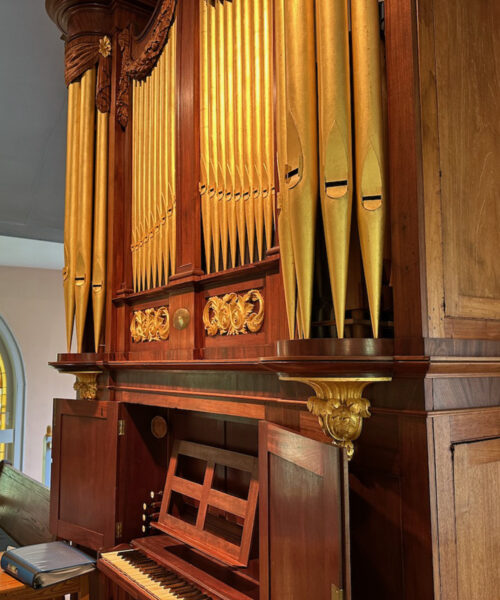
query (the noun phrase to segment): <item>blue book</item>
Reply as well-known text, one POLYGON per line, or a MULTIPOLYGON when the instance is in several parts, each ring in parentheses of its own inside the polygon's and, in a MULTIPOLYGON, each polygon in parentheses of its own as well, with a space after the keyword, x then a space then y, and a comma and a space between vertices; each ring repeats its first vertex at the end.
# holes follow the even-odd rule
POLYGON ((3 570, 21 582, 33 588, 39 588, 46 587, 89 572, 95 568, 96 560, 77 549, 63 542, 50 542, 7 550, 1 558, 0 565, 3 570))

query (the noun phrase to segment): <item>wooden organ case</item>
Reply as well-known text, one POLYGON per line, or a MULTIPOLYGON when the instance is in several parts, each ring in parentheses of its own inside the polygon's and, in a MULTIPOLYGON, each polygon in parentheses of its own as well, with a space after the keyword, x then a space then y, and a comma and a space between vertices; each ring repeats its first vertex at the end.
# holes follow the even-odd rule
POLYGON ((500 486, 500 358, 500 268, 492 255, 499 224, 494 165, 499 158, 497 74, 489 58, 500 52, 496 1, 388 0, 46 0, 47 12, 63 32, 68 103, 64 292, 68 349, 52 364, 62 372, 76 375, 77 399, 55 399, 50 529, 55 535, 100 553, 95 599, 211 598, 215 600, 368 598, 415 599, 495 598, 500 585, 495 560, 500 535, 500 513, 495 498, 500 486))

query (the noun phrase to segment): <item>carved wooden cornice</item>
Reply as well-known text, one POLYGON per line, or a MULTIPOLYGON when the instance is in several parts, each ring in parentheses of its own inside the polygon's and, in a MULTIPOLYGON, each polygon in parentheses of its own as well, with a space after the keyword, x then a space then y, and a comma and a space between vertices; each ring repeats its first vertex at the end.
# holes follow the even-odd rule
POLYGON ((130 26, 120 32, 118 41, 122 54, 122 61, 117 94, 117 119, 124 129, 127 125, 129 116, 130 94, 130 79, 140 80, 145 78, 154 67, 168 39, 168 35, 174 18, 177 0, 163 0, 157 10, 150 29, 143 42, 137 43, 138 56, 133 59, 133 37, 130 26))

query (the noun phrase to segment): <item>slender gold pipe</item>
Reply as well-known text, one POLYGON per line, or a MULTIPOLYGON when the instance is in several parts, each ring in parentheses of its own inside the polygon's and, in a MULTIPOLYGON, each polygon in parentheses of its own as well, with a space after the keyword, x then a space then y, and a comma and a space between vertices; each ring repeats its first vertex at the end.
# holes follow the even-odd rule
POLYGON ((69 84, 68 91, 68 114, 67 137, 66 177, 65 200, 64 251, 65 265, 63 271, 63 283, 65 307, 67 351, 71 352, 71 345, 75 312, 75 286, 74 279, 75 275, 78 203, 79 159, 80 99, 80 81, 69 84))
POLYGON ((209 142, 209 86, 208 57, 209 52, 208 41, 208 11, 207 0, 200 0, 200 135, 201 157, 200 163, 201 175, 200 188, 205 257, 206 272, 210 274, 211 266, 211 220, 210 201, 208 191, 208 177, 210 151, 209 142))
POLYGON ((164 245, 165 223, 163 199, 164 179, 165 174, 164 169, 164 129, 165 107, 165 86, 163 62, 165 53, 163 51, 158 61, 156 68, 158 71, 158 86, 157 90, 158 100, 158 120, 157 124, 158 146, 157 164, 158 176, 157 196, 156 201, 157 205, 158 249, 158 285, 162 285, 163 278, 164 258, 164 245))
POLYGON ((243 1, 243 17, 242 22, 244 67, 243 71, 244 97, 243 103, 244 115, 244 147, 245 157, 244 190, 245 214, 246 220, 249 257, 250 262, 254 262, 255 238, 255 197, 258 186, 258 179, 255 172, 255 160, 253 138, 253 120, 254 116, 253 99, 254 71, 253 32, 253 16, 251 10, 251 2, 243 1))
POLYGON ((384 230, 386 197, 381 75, 380 52, 380 36, 378 6, 377 0, 356 0, 351 7, 353 62, 353 78, 356 150, 356 190, 358 214, 358 224, 364 270, 374 338, 378 337, 383 258, 384 230))
POLYGON ((165 105, 164 110, 163 135, 164 139, 163 145, 164 151, 164 159, 163 163, 164 175, 163 195, 162 199, 163 203, 164 223, 164 230, 163 253, 165 285, 168 283, 170 264, 170 231, 171 219, 169 219, 169 206, 171 205, 170 192, 170 179, 171 175, 170 168, 170 101, 169 78, 169 69, 168 46, 171 42, 169 41, 162 54, 163 58, 164 86, 165 93, 164 102, 165 105))
POLYGON ((97 110, 96 156, 94 206, 94 228, 93 251, 92 286, 95 352, 98 352, 99 344, 101 339, 106 289, 105 290, 106 272, 107 206, 107 180, 108 158, 108 125, 109 113, 103 113, 97 110))
POLYGON ((137 266, 136 262, 137 254, 136 252, 137 236, 136 228, 137 224, 137 198, 138 194, 137 189, 137 81, 132 81, 132 126, 133 130, 132 137, 132 206, 131 229, 131 252, 133 279, 133 287, 134 291, 137 291, 137 266))
POLYGON ((222 258, 223 270, 227 269, 228 263, 228 203, 226 202, 227 182, 226 122, 226 110, 225 59, 224 36, 225 38, 224 17, 224 3, 220 0, 215 0, 215 6, 216 28, 217 36, 215 41, 216 45, 217 74, 218 92, 216 97, 217 107, 217 126, 218 158, 219 186, 217 191, 220 228, 222 258))
POLYGON ((153 151, 154 153, 154 138, 153 134, 154 124, 153 120, 154 108, 154 101, 152 79, 150 74, 146 80, 147 98, 147 145, 146 149, 147 163, 147 201, 146 218, 147 222, 146 229, 146 281, 147 289, 151 289, 152 285, 152 249, 153 213, 152 206, 153 202, 154 184, 153 168, 154 162, 153 151))
POLYGON ((348 4, 348 0, 316 0, 316 22, 322 24, 317 29, 316 42, 317 40, 319 131, 319 148, 320 152, 319 181, 322 210, 330 279, 338 337, 343 339, 346 301, 353 186, 352 175, 351 134, 351 115, 348 4))
POLYGON ((152 241, 152 246, 151 250, 152 256, 152 288, 157 287, 158 264, 157 258, 159 225, 158 204, 158 115, 158 107, 159 109, 157 80, 158 72, 156 65, 151 74, 152 100, 153 100, 152 109, 152 176, 151 219, 152 225, 151 229, 152 241))
POLYGON ((264 209, 265 239, 267 248, 272 247, 274 216, 274 200, 275 196, 274 175, 274 126, 273 115, 274 111, 273 102, 273 53, 272 46, 273 30, 271 0, 263 0, 262 24, 263 70, 263 161, 264 193, 263 191, 264 209))
POLYGON ((235 173, 234 190, 240 259, 241 266, 245 263, 246 232, 245 225, 245 204, 243 200, 244 155, 244 135, 243 112, 243 55, 242 32, 242 11, 241 6, 242 0, 234 0, 233 5, 233 40, 234 50, 233 54, 234 74, 234 96, 233 103, 235 114, 235 173))
POLYGON ((146 228, 145 218, 146 208, 146 187, 147 183, 146 164, 146 158, 147 150, 145 142, 146 138, 145 98, 146 87, 144 81, 139 82, 139 97, 140 101, 139 122, 140 133, 139 138, 140 144, 139 148, 140 158, 139 162, 140 168, 140 195, 139 234, 139 241, 138 256, 140 268, 140 290, 145 290, 145 250, 146 228))
POLYGON ((222 5, 224 13, 224 24, 225 32, 224 39, 219 42, 224 49, 225 59, 225 96, 226 118, 226 140, 225 140, 227 160, 226 165, 226 196, 228 219, 229 241, 230 246, 231 266, 236 267, 237 243, 237 228, 235 194, 235 115, 234 92, 234 56, 233 33, 233 1, 225 1, 222 5))
POLYGON ((169 43, 170 49, 169 53, 170 59, 170 69, 169 73, 170 77, 169 83, 170 95, 170 108, 169 113, 171 134, 170 141, 171 180, 170 180, 172 204, 170 234, 170 247, 171 273, 175 275, 176 267, 176 164, 175 160, 176 154, 176 91, 176 59, 177 37, 177 26, 175 21, 171 29, 171 37, 169 43))
POLYGON ((284 0, 275 0, 274 8, 275 24, 275 47, 277 102, 276 112, 277 126, 277 147, 279 192, 277 197, 278 209, 278 230, 279 238, 282 276, 283 280, 289 333, 291 339, 295 338, 295 326, 297 306, 296 299, 296 281, 289 213, 289 201, 288 188, 285 178, 287 160, 286 156, 287 150, 287 112, 286 87, 285 23, 284 0))
POLYGON ((82 353, 84 331, 89 297, 91 272, 92 225, 94 158, 95 87, 96 81, 95 68, 91 68, 85 72, 81 79, 80 138, 80 148, 79 157, 80 167, 77 251, 75 277, 76 327, 78 353, 82 353))
POLYGON ((318 186, 317 135, 317 111, 314 21, 314 0, 288 0, 285 4, 285 36, 287 96, 287 171, 286 176, 289 192, 289 213, 301 316, 301 329, 304 337, 310 337, 316 215, 318 186))
POLYGON ((252 5, 253 33, 254 65, 253 98, 253 102, 252 107, 254 112, 253 127, 253 142, 254 151, 253 158, 257 177, 255 182, 254 191, 255 204, 254 202, 256 235, 257 243, 258 259, 262 260, 263 253, 264 205, 264 196, 266 192, 264 188, 263 157, 263 136, 264 132, 263 123, 263 110, 264 106, 263 97, 263 77, 264 65, 262 31, 262 0, 253 0, 252 5))
POLYGON ((208 57, 209 71, 209 140, 210 152, 209 175, 209 194, 211 210, 211 220, 213 251, 215 271, 219 271, 220 265, 220 225, 218 209, 218 194, 219 184, 218 155, 218 136, 217 113, 217 96, 218 92, 217 73, 217 55, 216 46, 217 34, 215 14, 215 7, 209 2, 207 2, 207 16, 209 51, 208 57))

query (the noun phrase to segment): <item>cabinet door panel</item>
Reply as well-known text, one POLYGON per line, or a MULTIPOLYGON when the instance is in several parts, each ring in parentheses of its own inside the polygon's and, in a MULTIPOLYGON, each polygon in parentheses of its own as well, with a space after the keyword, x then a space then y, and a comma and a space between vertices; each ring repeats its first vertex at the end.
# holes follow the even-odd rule
POLYGON ((93 549, 98 549, 106 545, 113 545, 115 538, 115 525, 118 407, 118 403, 77 400, 64 400, 57 399, 54 403, 53 459, 52 472, 51 511, 51 531, 56 535, 93 549))
POLYGON ((262 422, 260 426, 259 465, 261 534, 260 538, 261 600, 278 600, 284 598, 291 600, 310 598, 317 600, 332 600, 332 585, 342 588, 343 556, 342 508, 343 504, 342 469, 342 454, 337 448, 305 437, 267 422, 262 422))

